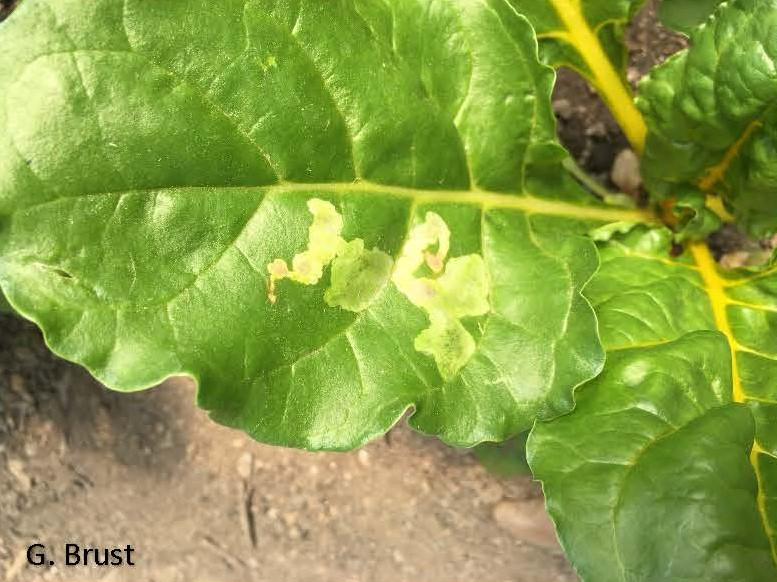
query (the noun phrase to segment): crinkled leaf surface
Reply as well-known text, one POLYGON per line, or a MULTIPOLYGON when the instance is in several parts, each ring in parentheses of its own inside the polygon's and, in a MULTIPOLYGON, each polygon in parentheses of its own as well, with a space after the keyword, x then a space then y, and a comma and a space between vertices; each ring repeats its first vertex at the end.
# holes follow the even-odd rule
POLYGON ((705 245, 694 245, 687 257, 671 258, 669 231, 639 229, 601 245, 602 268, 586 291, 597 311, 608 358, 604 373, 580 389, 573 414, 538 425, 529 442, 530 464, 543 483, 549 509, 558 527, 561 540, 584 581, 686 580, 773 581, 777 576, 777 505, 777 268, 751 273, 720 274, 705 245))
POLYGON ((416 407, 415 427, 461 445, 501 439, 572 408, 572 390, 598 373, 604 361, 592 309, 580 292, 598 265, 593 243, 575 235, 569 221, 637 220, 637 213, 597 207, 563 177, 550 102, 553 72, 539 63, 532 27, 503 0, 279 1, 27 0, 0 29, 0 282, 18 312, 40 324, 54 351, 89 368, 102 382, 121 390, 143 389, 170 375, 189 374, 199 382, 198 402, 219 421, 243 429, 262 441, 319 449, 350 449, 387 430, 410 407, 416 407), (396 264, 434 223, 438 236, 414 282, 402 268, 404 287, 425 286, 449 297, 420 308, 424 295, 399 291, 396 264), (469 268, 485 283, 485 290, 455 287, 469 268), (449 258, 459 274, 433 279, 449 258))
POLYGON ((697 27, 705 22, 715 10, 724 0, 663 0, 660 5, 659 10, 659 16, 663 24, 673 29, 687 34, 690 33, 697 27))
POLYGON ((777 133, 777 44, 773 31, 777 23, 777 3, 773 0, 732 0, 719 8, 710 21, 691 34, 692 47, 655 70, 641 86, 639 103, 647 118, 649 133, 642 169, 651 193, 661 198, 681 197, 699 191, 720 194, 739 222, 757 237, 777 232, 777 206, 774 195, 777 184, 777 147, 775 141, 777 133))

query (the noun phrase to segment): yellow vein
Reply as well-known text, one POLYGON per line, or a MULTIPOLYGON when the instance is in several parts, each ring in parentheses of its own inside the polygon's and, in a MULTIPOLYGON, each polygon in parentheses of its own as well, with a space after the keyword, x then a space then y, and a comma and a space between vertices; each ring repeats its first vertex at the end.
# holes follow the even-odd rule
POLYGON ((758 509, 761 515, 763 526, 769 542, 773 561, 777 564, 777 533, 772 526, 768 516, 765 479, 762 473, 758 456, 770 454, 762 448, 756 440, 753 445, 750 456, 750 461, 754 469, 758 487, 757 500, 758 509))
POLYGON ((604 222, 628 222, 658 224, 658 219, 650 211, 641 209, 630 209, 602 206, 591 206, 541 198, 528 194, 519 195, 498 193, 476 189, 472 190, 428 190, 378 184, 366 181, 341 183, 321 183, 309 184, 284 182, 266 189, 279 193, 300 193, 365 194, 388 195, 404 198, 422 203, 443 203, 476 205, 485 208, 509 209, 521 211, 530 215, 535 214, 604 222))
MULTIPOLYGON (((737 355, 738 350, 750 351, 742 348, 734 337, 728 317, 727 306, 732 303, 725 293, 725 281, 720 275, 717 269, 717 265, 705 243, 693 243, 690 248, 691 252, 699 267, 701 275, 711 302, 716 325, 720 331, 726 335, 730 346, 732 362, 733 400, 739 403, 745 403, 748 399, 744 392, 738 368, 737 355)), ((777 563, 776 533, 773 529, 768 518, 765 488, 766 484, 760 470, 758 454, 767 454, 756 441, 751 451, 750 459, 757 481, 758 491, 756 500, 763 526, 768 538, 773 559, 777 563)))
POLYGON ((718 272, 716 262, 706 244, 701 241, 690 245, 690 250, 697 265, 710 301, 716 326, 727 338, 730 346, 732 362, 733 398, 735 402, 742 403, 746 401, 737 364, 737 350, 739 345, 734 335, 728 318, 727 307, 730 301, 725 292, 725 281, 718 272))
POLYGON ((635 150, 639 153, 643 152, 647 131, 645 121, 634 103, 630 90, 624 83, 605 52, 596 34, 584 16, 580 0, 549 0, 561 20, 566 30, 553 35, 567 42, 578 52, 590 70, 593 77, 592 82, 603 97, 635 150))
POLYGON ((733 299, 729 299, 728 303, 733 306, 749 309, 756 311, 766 312, 771 313, 777 313, 777 307, 773 307, 768 305, 756 304, 748 302, 733 299))
POLYGON ((438 203, 473 205, 488 209, 509 209, 521 211, 529 215, 546 215, 601 222, 622 222, 661 225, 659 218, 647 209, 632 209, 603 205, 590 205, 540 198, 531 194, 505 194, 478 189, 462 190, 430 190, 407 187, 385 185, 362 180, 351 182, 314 183, 282 182, 276 184, 249 186, 173 186, 143 189, 110 191, 54 198, 16 209, 17 213, 24 212, 73 199, 131 195, 154 195, 160 193, 182 193, 195 192, 212 193, 234 191, 257 191, 264 194, 287 194, 314 195, 318 193, 330 193, 336 195, 351 195, 366 194, 392 196, 406 199, 412 202, 429 204, 438 203))
POLYGON ((663 346, 670 344, 674 340, 660 340, 653 342, 648 342, 631 344, 612 347, 607 347, 606 349, 607 353, 618 352, 641 349, 650 349, 663 346))
MULTIPOLYGON (((660 256, 637 252, 632 250, 624 245, 618 245, 620 246, 619 250, 625 257, 642 259, 648 261, 655 262, 676 268, 682 268, 697 272, 699 270, 697 266, 689 263, 685 263, 660 256)), ((621 257, 614 257, 608 260, 615 260, 621 257)), ((611 242, 611 244, 617 244, 619 243, 611 242)))
POLYGON ((759 280, 765 279, 777 274, 777 267, 773 267, 761 272, 756 273, 752 275, 736 279, 728 279, 724 280, 724 287, 737 287, 752 283, 759 280))
POLYGON ((699 183, 699 187, 705 192, 710 193, 724 178, 736 158, 740 155, 741 151, 756 131, 762 127, 762 121, 756 120, 749 124, 738 140, 729 148, 720 162, 708 170, 699 183))
POLYGON ((721 198, 711 194, 707 194, 706 199, 706 207, 718 216, 723 222, 730 223, 735 222, 735 218, 726 208, 721 198))
MULTIPOLYGON (((737 347, 737 351, 744 353, 750 354, 765 359, 777 361, 777 357, 773 355, 740 345, 737 347)), ((748 395, 747 398, 748 401, 753 400, 753 398, 748 395)))

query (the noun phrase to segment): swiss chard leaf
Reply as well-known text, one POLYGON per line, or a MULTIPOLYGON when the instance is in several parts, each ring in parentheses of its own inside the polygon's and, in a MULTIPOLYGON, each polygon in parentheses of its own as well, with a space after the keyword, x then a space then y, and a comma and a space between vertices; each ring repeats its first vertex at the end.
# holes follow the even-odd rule
POLYGON ((646 116, 649 132, 642 170, 652 195, 665 199, 693 196, 700 191, 706 194, 720 194, 737 220, 756 236, 764 236, 777 231, 777 207, 774 203, 774 193, 777 183, 775 140, 777 136, 777 49, 772 31, 777 24, 777 13, 773 0, 734 0, 721 6, 707 23, 691 34, 692 47, 655 70, 640 88, 640 105, 646 116))
POLYGON ((385 431, 412 406, 414 426, 458 445, 503 439, 530 426, 535 418, 550 418, 571 409, 573 388, 595 376, 604 364, 592 309, 580 292, 598 266, 594 245, 570 229, 570 219, 597 222, 642 219, 641 213, 598 206, 564 177, 550 103, 553 72, 538 62, 535 36, 527 21, 503 1, 257 1, 27 0, 3 27, 0 44, 0 284, 17 310, 40 325, 54 351, 89 368, 105 384, 121 390, 143 389, 171 375, 189 374, 199 382, 198 401, 220 422, 243 429, 261 441, 318 449, 350 449, 385 431))
POLYGON ((549 509, 558 526, 562 542, 584 580, 616 581, 656 579, 766 581, 777 577, 777 510, 773 501, 777 496, 777 381, 777 269, 725 275, 718 270, 706 246, 695 243, 687 257, 673 258, 669 255, 671 236, 667 230, 638 230, 601 245, 602 268, 586 291, 595 307, 608 359, 604 373, 578 391, 576 410, 568 416, 536 426, 529 443, 530 462, 537 477, 543 481, 549 509))
POLYGON ((660 5, 659 14, 661 21, 667 26, 675 30, 688 34, 706 21, 715 10, 724 0, 663 0, 660 5))

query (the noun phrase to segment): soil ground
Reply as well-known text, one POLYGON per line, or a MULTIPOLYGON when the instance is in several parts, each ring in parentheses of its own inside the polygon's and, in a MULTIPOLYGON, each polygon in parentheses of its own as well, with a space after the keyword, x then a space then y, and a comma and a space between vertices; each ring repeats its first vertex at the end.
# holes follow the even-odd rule
MULTIPOLYGON (((239 433, 215 425, 193 405, 194 388, 183 381, 172 381, 158 389, 127 396, 106 391, 79 368, 50 355, 35 327, 10 316, 0 316, 0 582, 80 581, 211 582, 566 582, 576 579, 555 543, 544 516, 535 511, 541 502, 540 488, 527 477, 504 479, 489 475, 469 453, 449 449, 402 426, 358 453, 314 454, 259 445, 239 433), (38 541, 59 552, 65 542, 89 546, 134 546, 136 566, 131 569, 32 568, 26 565, 25 548, 38 541)), ((613 159, 626 143, 609 115, 591 91, 576 76, 562 72, 555 98, 562 138, 584 167, 606 181, 613 159)), ((644 12, 631 34, 633 80, 682 43, 656 28, 653 7, 644 12)), ((0 2, 0 20, 6 14, 11 2, 0 2)))
POLYGON ((526 544, 493 518, 496 511, 510 513, 510 504, 541 495, 529 478, 499 479, 488 474, 472 457, 401 427, 358 453, 316 454, 259 445, 237 432, 217 426, 193 405, 194 388, 181 380, 147 392, 127 395, 106 391, 80 369, 49 355, 35 327, 9 316, 0 317, 0 388, 2 417, 0 443, 0 579, 19 581, 62 580, 229 582, 266 581, 376 582, 413 581, 563 582, 574 579, 558 550, 526 544), (25 565, 25 548, 36 541, 58 550, 67 541, 84 545, 135 546, 137 565, 132 569, 35 569, 25 565))

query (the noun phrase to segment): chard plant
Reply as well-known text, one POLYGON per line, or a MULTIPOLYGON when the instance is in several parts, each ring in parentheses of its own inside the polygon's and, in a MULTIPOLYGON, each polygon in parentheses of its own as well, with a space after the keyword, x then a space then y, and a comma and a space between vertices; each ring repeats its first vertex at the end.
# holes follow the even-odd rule
POLYGON ((532 428, 527 447, 532 472, 541 481, 562 545, 583 581, 777 581, 777 264, 721 270, 705 238, 726 221, 758 238, 775 234, 777 219, 777 0, 663 0, 663 21, 689 37, 689 48, 655 69, 642 83, 636 103, 625 79, 624 31, 641 0, 26 0, 0 28, 0 284, 13 310, 40 326, 52 351, 85 367, 109 388, 140 391, 174 375, 190 375, 198 384, 197 402, 218 422, 244 430, 258 441, 313 450, 352 450, 390 429, 410 409, 410 425, 457 447, 497 442, 532 428), (550 96, 559 65, 577 70, 599 92, 638 154, 651 202, 645 207, 616 206, 589 193, 556 135, 550 96))

